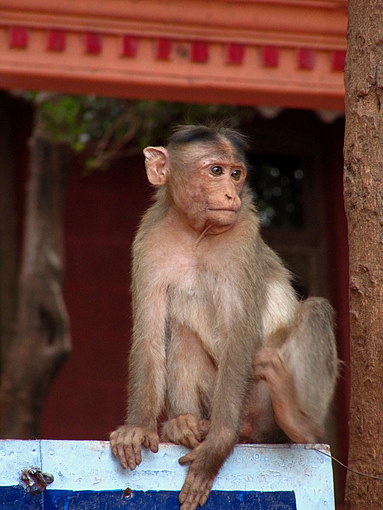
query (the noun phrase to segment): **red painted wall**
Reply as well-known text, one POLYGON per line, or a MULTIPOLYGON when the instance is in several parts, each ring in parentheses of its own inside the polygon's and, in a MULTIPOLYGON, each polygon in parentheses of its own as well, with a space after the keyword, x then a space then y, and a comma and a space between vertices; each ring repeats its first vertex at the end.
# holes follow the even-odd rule
MULTIPOLYGON (((336 312, 336 331, 338 343, 338 356, 344 363, 340 368, 340 375, 333 406, 336 411, 337 424, 338 424, 336 445, 332 445, 332 453, 345 464, 347 464, 348 456, 349 432, 348 428, 350 391, 350 349, 349 336, 350 332, 349 319, 349 263, 347 223, 344 209, 343 192, 343 158, 341 141, 344 135, 343 124, 337 123, 331 126, 326 144, 322 148, 325 164, 323 169, 326 185, 325 194, 326 226, 328 255, 328 277, 330 297, 336 312)), ((334 463, 336 493, 338 501, 343 501, 347 470, 334 463)))
POLYGON ((41 437, 57 439, 104 439, 112 429, 122 423, 126 397, 126 360, 131 327, 129 286, 130 282, 130 247, 139 218, 148 205, 150 194, 143 165, 143 157, 132 159, 128 167, 121 165, 106 172, 96 172, 89 176, 81 176, 80 168, 73 168, 70 177, 65 218, 66 244, 66 275, 64 288, 65 298, 71 322, 73 349, 67 362, 54 383, 49 395, 44 412, 41 437))

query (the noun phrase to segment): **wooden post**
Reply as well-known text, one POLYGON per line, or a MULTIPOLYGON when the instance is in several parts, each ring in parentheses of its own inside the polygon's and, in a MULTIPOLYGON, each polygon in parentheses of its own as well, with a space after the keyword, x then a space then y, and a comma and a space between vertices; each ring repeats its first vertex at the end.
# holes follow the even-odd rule
MULTIPOLYGON (((350 439, 349 466, 364 473, 383 475, 383 437, 381 429, 383 410, 382 388, 383 384, 383 211, 383 127, 382 112, 383 90, 383 17, 382 4, 373 0, 349 0, 349 13, 348 49, 345 74, 346 96, 346 128, 344 154, 345 160, 344 183, 345 204, 348 223, 350 255, 350 315, 351 337, 351 374, 350 439)), ((383 481, 348 472, 346 500, 351 510, 382 509, 383 493, 383 481)))

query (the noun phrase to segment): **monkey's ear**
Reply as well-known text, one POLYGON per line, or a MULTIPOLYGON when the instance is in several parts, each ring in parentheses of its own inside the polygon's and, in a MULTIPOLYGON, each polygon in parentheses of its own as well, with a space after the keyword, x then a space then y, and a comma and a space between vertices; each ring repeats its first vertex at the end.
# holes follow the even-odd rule
POLYGON ((166 184, 168 176, 168 153, 166 148, 160 146, 158 147, 146 147, 143 151, 145 158, 145 166, 148 179, 151 184, 159 186, 166 184))

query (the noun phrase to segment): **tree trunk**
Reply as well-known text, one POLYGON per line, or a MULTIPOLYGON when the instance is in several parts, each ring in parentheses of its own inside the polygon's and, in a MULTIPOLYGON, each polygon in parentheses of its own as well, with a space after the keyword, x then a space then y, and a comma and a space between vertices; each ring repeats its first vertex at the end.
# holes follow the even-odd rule
MULTIPOLYGON (((383 120, 382 116, 383 86, 383 3, 376 0, 349 0, 349 17, 348 48, 345 77, 346 93, 346 128, 344 154, 345 158, 344 190, 349 232, 350 260, 350 314, 351 336, 351 374, 350 439, 349 466, 364 473, 383 474, 383 439, 382 428, 383 406, 383 202, 383 120)), ((349 472, 347 480, 346 497, 348 508, 358 510, 382 509, 383 493, 383 482, 349 472)))
POLYGON ((65 191, 65 184, 69 158, 69 150, 66 145, 53 144, 36 135, 31 143, 31 161, 22 255, 18 295, 18 307, 16 321, 15 336, 8 350, 4 365, 0 389, 0 436, 6 438, 25 438, 38 437, 39 433, 42 405, 53 378, 70 350, 70 340, 67 314, 61 293, 63 269, 63 246, 62 213, 65 191))

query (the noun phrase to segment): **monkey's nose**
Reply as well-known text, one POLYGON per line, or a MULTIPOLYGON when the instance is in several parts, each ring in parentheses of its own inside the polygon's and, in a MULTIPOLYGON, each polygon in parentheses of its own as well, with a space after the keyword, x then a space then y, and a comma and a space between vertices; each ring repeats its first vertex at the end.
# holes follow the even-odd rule
POLYGON ((233 198, 231 194, 227 193, 224 195, 230 200, 234 199, 233 198))

